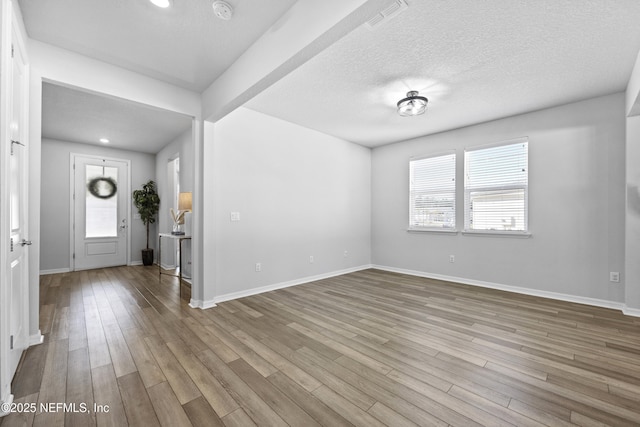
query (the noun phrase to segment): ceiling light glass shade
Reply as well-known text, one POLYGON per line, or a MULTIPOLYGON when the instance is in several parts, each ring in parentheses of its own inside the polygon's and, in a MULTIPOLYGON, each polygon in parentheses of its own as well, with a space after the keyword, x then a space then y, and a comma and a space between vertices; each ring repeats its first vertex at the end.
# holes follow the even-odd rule
POLYGON ((419 96, 417 91, 409 91, 406 98, 400 100, 397 104, 398 114, 402 116, 413 116, 420 115, 425 113, 428 101, 427 97, 419 96))
POLYGON ((152 3, 157 6, 162 8, 166 8, 170 6, 171 6, 171 0, 150 0, 151 2, 152 3))

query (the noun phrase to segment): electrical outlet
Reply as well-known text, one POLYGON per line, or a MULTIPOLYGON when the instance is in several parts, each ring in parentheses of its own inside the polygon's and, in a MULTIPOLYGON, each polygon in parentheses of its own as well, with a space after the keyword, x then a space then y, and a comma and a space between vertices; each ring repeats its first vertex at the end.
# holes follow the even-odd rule
POLYGON ((618 272, 610 272, 610 282, 613 282, 618 283, 620 280, 620 273, 618 272))
POLYGON ((314 262, 314 256, 310 256, 309 259, 309 263, 313 264, 314 262))
POLYGON ((234 221, 240 221, 240 213, 238 212, 231 212, 230 215, 230 221, 236 222, 234 221))
POLYGON ((454 263, 455 261, 455 257, 454 255, 450 255, 449 260, 450 263, 454 263))
POLYGON ((345 258, 348 257, 349 254, 347 250, 344 251, 344 256, 345 258))
POLYGON ((261 272, 261 263, 256 263, 255 266, 255 271, 257 272, 261 272))

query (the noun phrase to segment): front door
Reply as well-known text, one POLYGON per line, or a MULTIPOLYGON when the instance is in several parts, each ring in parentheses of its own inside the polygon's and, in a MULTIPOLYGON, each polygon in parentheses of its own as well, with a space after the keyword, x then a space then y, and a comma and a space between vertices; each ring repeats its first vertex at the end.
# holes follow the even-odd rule
POLYGON ((27 196, 28 184, 28 154, 26 136, 26 118, 25 103, 27 98, 26 83, 26 67, 24 58, 19 44, 15 44, 13 49, 10 124, 11 149, 10 154, 10 189, 10 223, 9 282, 9 331, 10 351, 9 360, 10 378, 14 374, 23 351, 28 347, 28 248, 31 243, 28 239, 27 229, 28 215, 28 200, 27 196))
POLYGON ((72 260, 73 271, 123 265, 127 265, 127 243, 128 229, 127 218, 129 165, 127 161, 75 155, 73 161, 74 181, 74 223, 72 228, 74 245, 72 260))

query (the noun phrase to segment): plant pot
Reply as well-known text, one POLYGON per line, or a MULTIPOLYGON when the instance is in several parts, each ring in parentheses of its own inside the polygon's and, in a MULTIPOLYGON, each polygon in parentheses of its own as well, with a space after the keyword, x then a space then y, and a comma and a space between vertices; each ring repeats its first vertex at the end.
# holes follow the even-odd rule
POLYGON ((149 266, 153 265, 154 254, 154 250, 151 248, 147 249, 142 249, 142 261, 144 266, 149 266))

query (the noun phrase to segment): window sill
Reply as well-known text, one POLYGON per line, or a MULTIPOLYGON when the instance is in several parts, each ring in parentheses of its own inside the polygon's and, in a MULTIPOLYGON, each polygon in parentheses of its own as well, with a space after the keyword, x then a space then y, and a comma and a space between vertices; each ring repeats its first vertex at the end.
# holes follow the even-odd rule
POLYGON ((408 227, 407 232, 414 233, 426 233, 447 234, 457 234, 459 230, 455 229, 440 229, 418 228, 409 228, 408 227))
POLYGON ((529 232, 515 231, 502 231, 480 230, 465 230, 461 232, 464 235, 475 236, 496 237, 519 238, 529 238, 533 235, 529 232))

